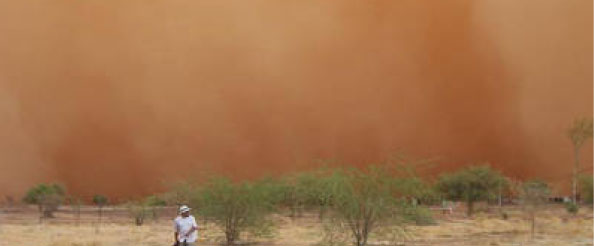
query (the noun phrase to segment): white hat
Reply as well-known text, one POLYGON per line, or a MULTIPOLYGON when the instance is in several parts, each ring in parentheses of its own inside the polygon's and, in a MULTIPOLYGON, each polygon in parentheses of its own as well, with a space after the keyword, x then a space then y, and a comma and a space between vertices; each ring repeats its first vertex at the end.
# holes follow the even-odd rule
POLYGON ((184 205, 182 205, 179 209, 179 213, 182 213, 187 212, 191 210, 188 206, 184 205))

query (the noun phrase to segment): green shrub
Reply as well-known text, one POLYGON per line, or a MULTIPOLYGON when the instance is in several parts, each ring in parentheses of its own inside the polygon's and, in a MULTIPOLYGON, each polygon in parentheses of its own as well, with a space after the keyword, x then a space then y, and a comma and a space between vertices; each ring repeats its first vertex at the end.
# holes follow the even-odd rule
POLYGON ((444 174, 439 177, 436 188, 444 195, 446 199, 450 199, 456 201, 464 201, 467 205, 467 215, 472 215, 474 208, 474 203, 480 201, 487 201, 496 197, 498 189, 504 185, 506 181, 503 175, 499 172, 486 165, 479 166, 471 166, 460 170, 450 174, 444 174))
POLYGON ((152 215, 153 220, 157 221, 161 212, 162 208, 163 207, 167 205, 167 203, 165 199, 158 195, 150 195, 144 199, 143 203, 147 212, 148 213, 152 215))
POLYGON ((212 219, 224 232, 227 245, 233 244, 240 240, 241 233, 246 231, 255 236, 262 237, 271 235, 274 231, 274 225, 267 215, 276 209, 275 205, 281 200, 281 186, 272 180, 268 179, 252 182, 235 183, 226 178, 216 177, 208 181, 206 185, 197 189, 192 200, 192 206, 200 208, 196 211, 201 215, 212 219))
POLYGON ((159 196, 155 195, 151 195, 147 197, 146 196, 144 203, 148 206, 166 206, 167 204, 167 203, 164 199, 159 196))
POLYGON ((54 217, 53 213, 55 212, 63 201, 65 196, 65 188, 61 185, 53 183, 55 184, 39 184, 36 186, 29 189, 23 199, 24 202, 28 204, 34 204, 38 206, 40 212, 43 218, 50 218, 54 217))
POLYGON ((579 207, 576 203, 572 202, 568 202, 568 204, 567 202, 565 206, 567 211, 567 212, 574 215, 578 213, 579 209, 579 207))
POLYGON ((326 168, 323 168, 308 172, 304 172, 288 177, 285 181, 285 193, 283 203, 291 208, 291 216, 299 216, 303 210, 319 209, 319 218, 322 218, 324 214, 327 210, 331 199, 331 193, 328 192, 330 183, 328 179, 325 178, 330 169, 326 168))
POLYGON ((109 201, 107 197, 103 195, 97 194, 95 195, 94 195, 92 200, 94 204, 98 207, 98 212, 99 224, 101 223, 103 211, 103 207, 108 204, 109 201))
POLYGON ((423 207, 419 207, 415 209, 414 208, 413 218, 412 218, 416 225, 424 226, 429 225, 435 225, 436 223, 433 217, 432 211, 427 208, 423 207))
POLYGON ((108 198, 106 196, 98 194, 95 195, 94 195, 92 200, 94 204, 98 206, 98 207, 102 207, 108 204, 108 198))
POLYGON ((364 170, 356 169, 336 169, 324 177, 319 178, 326 184, 326 192, 330 198, 328 203, 331 210, 330 216, 327 220, 333 221, 336 226, 346 225, 356 246, 366 245, 370 234, 379 227, 384 226, 401 224, 410 219, 418 219, 420 223, 425 223, 430 215, 416 210, 408 200, 404 198, 406 189, 402 189, 407 183, 408 178, 394 177, 392 172, 384 167, 370 166, 364 170))

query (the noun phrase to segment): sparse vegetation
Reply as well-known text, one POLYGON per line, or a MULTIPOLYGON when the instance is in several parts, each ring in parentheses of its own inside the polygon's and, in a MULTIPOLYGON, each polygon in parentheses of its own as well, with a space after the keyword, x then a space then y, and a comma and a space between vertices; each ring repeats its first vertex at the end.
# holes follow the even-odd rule
MULTIPOLYGON (((412 194, 406 194, 407 179, 403 177, 393 177, 393 172, 385 167, 375 167, 371 166, 363 170, 357 169, 335 169, 322 178, 328 184, 326 192, 330 196, 329 205, 331 210, 327 219, 335 225, 329 232, 336 234, 336 228, 345 227, 355 246, 363 246, 367 244, 370 235, 380 226, 398 226, 409 221, 415 221, 426 224, 431 216, 427 213, 419 212, 418 208, 414 207, 407 198, 412 194)), ((336 240, 337 236, 325 236, 336 240)))
MULTIPOLYGON (((527 215, 521 210, 510 213, 510 219, 505 221, 496 217, 496 211, 479 218, 461 220, 458 213, 447 219, 438 219, 439 226, 418 226, 414 224, 392 227, 386 226, 378 227, 370 237, 369 245, 401 245, 452 246, 513 245, 536 246, 571 245, 588 245, 592 243, 592 210, 584 208, 583 215, 561 220, 565 215, 565 210, 556 206, 549 206, 538 219, 536 240, 527 240, 530 236, 530 221, 519 219, 527 215)), ((101 235, 94 233, 92 224, 84 223, 77 227, 73 224, 69 224, 67 214, 57 213, 55 220, 60 223, 45 223, 41 225, 21 222, 25 218, 30 218, 37 211, 21 210, 9 216, 1 214, 0 242, 4 245, 33 245, 76 246, 95 245, 99 246, 126 245, 132 241, 140 245, 170 245, 172 234, 171 218, 161 218, 158 223, 146 223, 141 228, 131 224, 111 223, 119 221, 117 210, 104 211, 104 222, 101 235)), ((292 220, 287 217, 276 215, 272 218, 282 225, 272 241, 268 239, 256 240, 254 245, 296 245, 343 246, 352 245, 352 236, 342 233, 346 228, 325 219, 323 224, 311 217, 313 214, 306 213, 303 217, 292 220), (334 244, 330 244, 325 240, 323 244, 317 244, 326 234, 321 234, 325 227, 336 230, 334 244)), ((203 227, 199 221, 199 242, 195 245, 221 245, 221 230, 214 226, 203 227)), ((97 213, 82 213, 82 221, 96 220, 97 213)), ((71 207, 64 207, 65 212, 71 207)), ((171 211, 176 211, 172 206, 171 211)))
MULTIPOLYGON (((234 182, 222 177, 216 177, 196 186, 185 182, 168 193, 148 196, 125 204, 135 225, 144 227, 132 229, 121 225, 131 232, 150 232, 150 243, 157 244, 153 235, 160 234, 158 241, 166 241, 170 236, 169 222, 158 217, 162 210, 170 213, 177 210, 174 205, 187 204, 193 207, 201 228, 200 239, 213 244, 224 242, 229 245, 233 244, 256 243, 273 238, 275 243, 284 244, 304 240, 311 244, 318 242, 322 245, 406 245, 416 241, 439 243, 446 236, 456 243, 453 235, 463 239, 465 232, 455 232, 460 229, 489 235, 537 235, 538 239, 525 243, 541 242, 543 238, 558 234, 535 233, 543 231, 561 230, 584 233, 575 220, 584 221, 585 216, 562 217, 562 221, 550 216, 551 210, 564 211, 556 205, 546 205, 550 189, 543 181, 513 182, 506 186, 503 175, 487 166, 470 167, 438 177, 435 187, 427 184, 410 169, 404 166, 387 164, 360 169, 352 168, 323 168, 285 177, 281 181, 274 179, 261 179, 253 181, 234 182), (441 197, 465 202, 494 200, 500 194, 520 198, 522 210, 518 210, 511 206, 494 213, 489 211, 460 223, 460 213, 456 211, 441 215, 434 211, 441 197), (290 223, 281 217, 285 208, 291 208, 290 223), (559 223, 555 229, 537 225, 545 223, 559 223), (156 223, 146 226, 147 219, 152 217, 156 223), (575 229, 563 229, 571 224, 575 229), (208 218, 212 226, 205 226, 208 218), (442 215, 451 218, 443 220, 442 215)), ((81 199, 69 196, 67 200, 78 225, 81 199)), ((585 189, 591 186, 591 176, 580 176, 580 186, 584 201, 588 200, 585 189)), ((99 211, 108 203, 105 196, 94 196, 93 201, 99 211)), ((64 193, 63 189, 57 188, 51 192, 47 192, 49 184, 29 194, 64 193)), ((115 232, 111 223, 101 227, 103 238, 115 232)), ((82 217, 107 218, 108 210, 91 214, 83 213, 82 217)), ((575 203, 569 202, 566 209, 575 214, 582 214, 575 203)), ((118 203, 108 213, 118 213, 118 203)), ((78 240, 71 245, 85 245, 88 243, 78 240)), ((591 214, 591 208, 587 207, 584 214, 591 214)), ((84 222, 79 228, 86 228, 84 222)), ((96 239, 105 245, 103 239, 96 239)), ((63 245, 62 242, 49 245, 63 245)))
POLYGON ((285 186, 282 204, 288 205, 291 209, 291 217, 299 216, 304 210, 312 211, 317 209, 319 218, 322 219, 330 204, 332 195, 329 191, 332 184, 331 180, 327 179, 326 174, 330 172, 331 169, 325 167, 312 171, 299 173, 287 178, 284 183, 285 186))
POLYGON ((531 223, 531 234, 532 238, 534 238, 536 222, 536 216, 538 212, 547 202, 548 198, 550 194, 550 189, 547 183, 539 180, 532 180, 523 183, 521 195, 522 203, 524 208, 528 213, 530 217, 531 223))
POLYGON ((505 177, 498 171, 494 170, 488 165, 483 165, 479 166, 472 166, 465 168, 450 174, 444 174, 440 176, 437 185, 437 189, 448 199, 465 202, 467 206, 467 215, 470 216, 474 213, 474 204, 479 201, 486 201, 490 199, 494 199, 497 195, 499 189, 506 181, 505 177))
POLYGON ((148 209, 149 212, 152 216, 153 220, 158 220, 161 208, 167 205, 167 202, 161 197, 157 195, 152 195, 145 198, 144 203, 148 209))
POLYGON ((579 209, 579 205, 573 202, 569 202, 565 204, 565 205, 567 212, 573 215, 576 215, 578 213, 579 209))
MULTIPOLYGON (((364 246, 368 244, 406 245, 408 240, 416 240, 432 228, 441 228, 448 220, 434 219, 435 212, 428 206, 438 206, 440 199, 445 198, 469 203, 467 214, 472 216, 473 202, 492 200, 502 194, 519 198, 523 209, 521 213, 514 209, 498 211, 501 218, 498 223, 513 224, 526 215, 530 218, 522 223, 523 228, 512 229, 516 232, 527 231, 534 237, 536 229, 543 230, 536 222, 544 223, 546 216, 539 216, 539 211, 545 207, 550 192, 548 185, 542 181, 514 182, 488 166, 473 166, 440 176, 434 186, 430 185, 416 175, 414 170, 401 163, 394 165, 389 163, 379 166, 369 166, 365 168, 323 168, 275 179, 266 178, 252 181, 235 182, 223 177, 215 177, 195 186, 189 183, 178 184, 170 193, 152 195, 125 204, 136 226, 145 225, 149 217, 162 223, 150 224, 151 228, 163 224, 158 215, 163 211, 176 211, 174 205, 187 204, 194 208, 193 212, 199 220, 201 230, 207 229, 217 236, 208 240, 213 243, 224 241, 227 245, 253 243, 265 238, 278 237, 278 230, 285 234, 287 224, 283 223, 283 227, 277 227, 282 209, 290 208, 291 223, 316 222, 307 225, 316 227, 309 237, 317 237, 322 245, 347 245, 364 246), (214 226, 205 227, 206 221, 210 221, 214 226)), ((45 198, 31 194, 64 194, 63 188, 47 188, 53 185, 44 185, 28 192, 30 197, 45 198)), ((109 202, 105 196, 95 195, 92 200, 97 207, 99 222, 103 216, 102 208, 109 202)), ((80 199, 69 197, 68 202, 78 221, 80 216, 80 199)), ((591 177, 583 176, 580 180, 580 188, 591 187, 591 177)), ((578 210, 577 203, 567 203, 567 210, 577 215, 578 210)), ((485 220, 485 216, 481 215, 465 221, 485 220)), ((461 216, 456 212, 440 216, 461 216)), ((119 211, 116 203, 113 211, 119 211)), ((574 220, 582 217, 575 215, 574 220)), ((105 225, 101 231, 107 231, 105 225)))
POLYGON ((127 204, 128 211, 130 216, 134 219, 134 224, 137 226, 142 226, 144 223, 147 216, 149 212, 145 203, 141 201, 132 201, 127 204))
POLYGON ((103 211, 103 207, 108 204, 109 201, 107 197, 103 195, 97 194, 98 195, 94 195, 92 200, 94 204, 98 207, 98 225, 102 224, 101 223, 103 211))
POLYGON ((80 222, 81 209, 82 203, 82 199, 81 199, 78 197, 71 196, 68 198, 68 202, 70 205, 75 214, 76 221, 76 225, 78 226, 80 222))
POLYGON ((40 184, 28 190, 26 194, 23 199, 24 202, 28 204, 33 204, 37 205, 39 210, 42 215, 41 218, 53 218, 55 212, 63 201, 65 196, 65 189, 62 185, 53 183, 55 184, 40 184))
POLYGON ((185 204, 189 204, 192 199, 195 199, 196 185, 191 183, 187 181, 182 181, 174 183, 170 186, 169 192, 162 194, 161 198, 167 205, 171 205, 180 206, 185 204))
POLYGON ((228 179, 220 177, 215 177, 208 181, 206 185, 198 189, 195 193, 192 206, 199 207, 198 213, 202 216, 210 218, 222 229, 225 235, 225 240, 227 245, 236 244, 240 239, 241 233, 246 231, 257 237, 265 237, 272 234, 274 227, 272 222, 267 215, 271 212, 275 210, 275 205, 279 202, 281 198, 278 184, 269 180, 264 180, 256 182, 249 182, 235 183, 228 179))

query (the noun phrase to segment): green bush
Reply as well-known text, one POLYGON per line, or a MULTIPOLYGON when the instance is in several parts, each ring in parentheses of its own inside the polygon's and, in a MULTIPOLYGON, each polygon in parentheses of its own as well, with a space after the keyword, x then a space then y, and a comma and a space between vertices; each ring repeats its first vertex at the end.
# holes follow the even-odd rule
POLYGON ((418 207, 413 210, 413 214, 412 220, 416 223, 414 224, 422 226, 429 225, 435 225, 436 223, 433 217, 432 211, 427 208, 423 207, 418 207))
POLYGON ((107 197, 103 195, 97 194, 95 195, 94 195, 92 200, 94 204, 98 207, 98 212, 99 224, 101 223, 103 211, 103 207, 108 204, 109 201, 107 197))
POLYGON ((268 179, 252 182, 235 183, 226 178, 216 177, 208 181, 206 185, 197 189, 192 200, 192 206, 200 208, 196 211, 202 216, 212 219, 224 232, 227 245, 233 244, 240 240, 241 233, 245 231, 255 236, 262 237, 271 235, 274 231, 274 225, 267 215, 276 209, 276 205, 281 199, 282 192, 279 191, 283 188, 278 183, 268 179))
POLYGON ((445 197, 447 199, 466 202, 467 208, 467 215, 471 216, 474 211, 474 203, 480 201, 487 201, 496 197, 498 189, 504 185, 506 181, 505 177, 499 172, 486 165, 482 165, 480 166, 470 166, 450 174, 444 174, 440 176, 436 187, 445 197))
POLYGON ((303 172, 289 177, 285 179, 284 199, 282 203, 289 206, 291 209, 291 216, 299 216, 303 210, 309 210, 318 209, 319 213, 319 218, 322 218, 327 209, 330 204, 331 194, 328 190, 330 185, 329 180, 325 178, 330 169, 326 168, 323 168, 308 172, 303 172))
POLYGON ((568 213, 575 215, 579 211, 579 207, 576 203, 572 202, 567 202, 565 206, 568 213))
POLYGON ((92 200, 94 204, 98 206, 98 207, 102 207, 108 204, 108 198, 106 196, 98 194, 95 195, 94 195, 92 200))
POLYGON ((342 225, 347 226, 356 246, 366 245, 370 234, 379 227, 383 226, 400 224, 411 219, 418 219, 420 223, 424 223, 430 215, 422 212, 418 212, 405 197, 405 186, 410 179, 392 176, 392 172, 384 167, 370 166, 364 170, 356 169, 335 169, 325 177, 320 178, 326 185, 326 193, 330 198, 328 203, 331 210, 330 216, 327 220, 333 221, 337 226, 342 225))
POLYGON ((166 206, 167 204, 167 203, 164 199, 157 195, 151 195, 147 197, 146 196, 144 203, 148 206, 166 206))
POLYGON ((34 204, 38 206, 40 212, 43 218, 50 218, 54 217, 53 213, 55 212, 63 201, 65 196, 65 188, 61 185, 53 183, 55 184, 39 184, 36 186, 29 189, 26 194, 23 198, 23 202, 30 204, 34 204))

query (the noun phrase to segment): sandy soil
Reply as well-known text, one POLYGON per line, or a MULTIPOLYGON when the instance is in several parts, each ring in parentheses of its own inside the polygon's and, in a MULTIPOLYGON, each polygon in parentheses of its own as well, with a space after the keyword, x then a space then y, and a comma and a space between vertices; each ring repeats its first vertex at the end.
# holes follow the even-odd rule
MULTIPOLYGON (((530 224, 524 213, 516 208, 506 208, 510 217, 504 221, 496 211, 479 213, 471 219, 465 218, 459 210, 452 215, 436 214, 437 225, 427 226, 405 226, 405 236, 396 240, 397 245, 549 245, 593 245, 592 208, 582 208, 577 216, 570 216, 560 207, 552 207, 540 213, 537 222, 536 237, 532 239, 530 233, 530 224)), ((46 246, 94 246, 137 245, 156 246, 171 245, 172 229, 170 219, 175 212, 165 209, 157 220, 152 219, 142 226, 134 226, 124 209, 108 209, 101 225, 97 226, 96 208, 84 208, 79 219, 68 209, 64 209, 56 214, 57 218, 43 221, 40 223, 34 208, 21 208, 5 209, 0 216, 0 246, 46 246)), ((322 245, 323 232, 322 225, 314 214, 294 219, 281 215, 274 216, 279 228, 274 238, 267 239, 243 238, 249 241, 256 241, 263 245, 322 245)), ((201 223, 200 245, 217 245, 223 240, 222 234, 212 223, 201 223)), ((390 241, 393 229, 384 227, 370 238, 370 245, 387 245, 390 241)))

